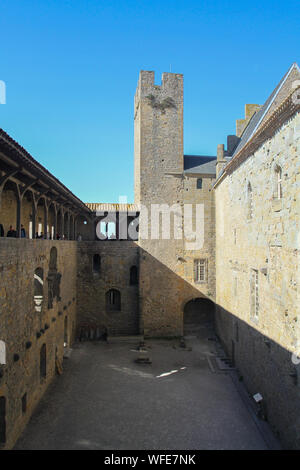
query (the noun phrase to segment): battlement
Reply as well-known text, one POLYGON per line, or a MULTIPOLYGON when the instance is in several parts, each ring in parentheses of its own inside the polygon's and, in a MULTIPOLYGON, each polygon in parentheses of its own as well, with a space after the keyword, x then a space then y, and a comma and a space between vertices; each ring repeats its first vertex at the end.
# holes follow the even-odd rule
POLYGON ((164 72, 161 79, 161 85, 155 85, 155 71, 144 71, 140 71, 138 83, 135 98, 136 101, 149 95, 149 94, 158 93, 181 96, 183 93, 183 74, 170 73, 164 72))

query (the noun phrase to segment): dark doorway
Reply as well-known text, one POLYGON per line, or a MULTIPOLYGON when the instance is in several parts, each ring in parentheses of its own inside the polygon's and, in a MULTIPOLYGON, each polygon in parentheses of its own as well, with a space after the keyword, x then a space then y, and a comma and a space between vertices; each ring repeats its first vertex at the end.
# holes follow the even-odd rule
POLYGON ((208 299, 204 298, 195 298, 186 303, 184 309, 184 335, 197 335, 201 333, 201 332, 205 332, 213 327, 214 317, 214 303, 208 299))
POLYGON ((1 398, 0 396, 0 444, 4 444, 6 441, 6 399, 3 395, 1 398))

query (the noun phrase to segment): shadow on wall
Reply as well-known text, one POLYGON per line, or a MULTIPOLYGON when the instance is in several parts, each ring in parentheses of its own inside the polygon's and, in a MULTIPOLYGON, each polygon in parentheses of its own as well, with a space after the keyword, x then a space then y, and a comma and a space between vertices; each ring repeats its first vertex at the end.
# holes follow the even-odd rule
POLYGON ((238 318, 220 306, 216 305, 215 320, 216 332, 226 352, 237 369, 241 380, 243 380, 250 395, 260 393, 263 398, 262 404, 265 416, 270 423, 275 433, 281 441, 284 447, 288 449, 300 449, 300 366, 293 363, 292 358, 292 353, 261 333, 253 326, 238 318))
MULTIPOLYGON (((104 336, 145 334, 147 336, 183 336, 183 313, 185 304, 194 299, 205 297, 201 290, 192 285, 176 274, 151 255, 142 249, 133 241, 112 241, 84 242, 80 243, 78 254, 78 263, 79 267, 77 280, 78 290, 77 302, 78 308, 78 319, 77 338, 84 340, 100 339, 104 336), (99 255, 100 260, 95 271, 95 254, 99 255), (145 312, 144 318, 141 318, 141 312, 145 312)), ((214 303, 206 298, 206 305, 210 305, 211 317, 213 317, 214 303)))
MULTIPOLYGON (((265 414, 275 432, 286 448, 300 449, 300 367, 292 363, 292 353, 258 331, 255 323, 246 323, 214 303, 203 294, 204 288, 199 284, 192 285, 147 252, 139 248, 139 286, 130 286, 130 250, 136 250, 137 246, 134 242, 128 242, 123 256, 117 260, 112 270, 105 271, 105 258, 112 256, 111 249, 103 249, 104 245, 108 247, 109 242, 90 245, 97 248, 101 257, 101 271, 95 279, 92 273, 92 257, 90 253, 88 265, 81 266, 85 278, 81 278, 88 287, 83 296, 78 295, 78 302, 88 302, 79 306, 79 321, 93 325, 94 331, 103 325, 103 331, 108 330, 118 321, 132 325, 132 309, 126 307, 126 301, 135 306, 134 320, 138 328, 132 334, 138 332, 146 337, 179 336, 190 333, 208 322, 213 316, 216 332, 226 352, 231 359, 251 395, 258 393, 262 395, 265 414), (121 294, 121 311, 106 311, 105 306, 106 293, 111 289, 118 289, 121 294)), ((115 241, 114 246, 117 251, 119 242, 125 248, 124 242, 115 241)), ((176 272, 184 273, 178 264, 176 272)), ((84 249, 89 249, 87 242, 84 249)))
POLYGON ((78 244, 77 302, 77 338, 81 340, 93 340, 104 339, 108 336, 135 335, 139 334, 139 310, 138 306, 139 294, 138 278, 139 266, 139 250, 136 243, 129 241, 84 241, 78 244), (136 272, 131 268, 135 266, 136 272), (137 274, 136 279, 132 274, 137 274))
POLYGON ((146 337, 181 337, 184 333, 184 311, 186 323, 192 323, 195 319, 190 311, 191 309, 197 311, 197 306, 201 306, 201 316, 205 315, 203 310, 207 310, 207 314, 212 317, 214 316, 214 304, 212 300, 212 293, 209 297, 205 293, 214 291, 211 287, 211 278, 208 277, 209 282, 198 283, 194 282, 194 266, 191 265, 189 271, 190 275, 189 280, 186 280, 188 270, 187 263, 193 263, 191 259, 185 260, 184 258, 178 257, 175 267, 176 273, 171 269, 165 265, 151 254, 145 250, 140 250, 140 309, 143 314, 143 318, 141 318, 140 327, 146 337), (188 306, 185 305, 192 301, 188 306))

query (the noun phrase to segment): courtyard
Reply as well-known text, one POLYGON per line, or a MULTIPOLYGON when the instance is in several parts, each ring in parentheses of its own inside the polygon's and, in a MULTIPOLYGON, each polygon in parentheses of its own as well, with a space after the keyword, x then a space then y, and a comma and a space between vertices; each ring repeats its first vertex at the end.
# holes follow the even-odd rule
POLYGON ((99 449, 106 450, 147 449, 151 450, 234 449, 270 449, 270 443, 257 424, 257 419, 242 397, 229 372, 216 367, 216 341, 204 330, 194 337, 187 337, 185 349, 178 340, 146 340, 147 355, 153 364, 139 364, 135 362, 139 354, 137 350, 138 342, 115 341, 106 343, 101 341, 76 343, 69 358, 64 360, 64 374, 56 377, 37 407, 25 431, 17 443, 14 449, 99 449))

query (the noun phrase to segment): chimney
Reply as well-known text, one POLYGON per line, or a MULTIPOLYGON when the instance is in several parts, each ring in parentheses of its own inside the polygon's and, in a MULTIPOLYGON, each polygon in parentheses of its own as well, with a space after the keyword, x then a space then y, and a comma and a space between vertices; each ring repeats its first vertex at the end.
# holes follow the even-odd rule
POLYGON ((243 119, 236 120, 236 133, 237 137, 241 137, 245 129, 250 121, 252 117, 261 107, 261 105, 255 104, 246 104, 245 107, 245 118, 243 119))
POLYGON ((216 177, 218 178, 221 172, 224 168, 227 162, 225 158, 224 145, 225 144, 219 144, 217 147, 217 154, 216 173, 216 177))

